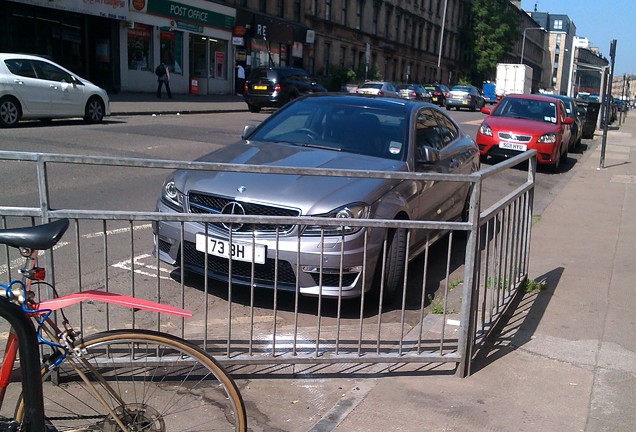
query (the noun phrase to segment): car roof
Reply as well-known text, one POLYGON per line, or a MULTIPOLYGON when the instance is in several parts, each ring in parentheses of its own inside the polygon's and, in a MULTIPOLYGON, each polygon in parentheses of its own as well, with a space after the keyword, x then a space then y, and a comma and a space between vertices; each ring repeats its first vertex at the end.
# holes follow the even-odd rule
POLYGON ((0 53, 0 58, 8 58, 6 57, 14 58, 31 59, 42 60, 53 61, 45 57, 36 55, 19 53, 0 53))
POLYGON ((504 97, 507 98, 524 99, 537 100, 551 102, 555 101, 553 100, 555 99, 559 99, 552 96, 543 94, 509 94, 504 97))

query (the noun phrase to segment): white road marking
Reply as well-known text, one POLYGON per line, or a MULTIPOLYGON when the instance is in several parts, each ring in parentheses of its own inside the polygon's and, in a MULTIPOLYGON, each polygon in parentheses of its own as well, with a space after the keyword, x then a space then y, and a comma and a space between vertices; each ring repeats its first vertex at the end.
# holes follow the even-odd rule
MULTIPOLYGON (((156 277, 157 275, 157 267, 152 264, 146 264, 141 261, 152 256, 149 254, 142 254, 137 256, 133 257, 132 262, 134 265, 134 271, 135 273, 147 276, 156 277), (155 271, 152 273, 146 270, 146 269, 155 271)), ((130 271, 132 268, 131 263, 131 259, 129 259, 113 264, 112 267, 114 267, 130 271)), ((160 273, 169 274, 170 270, 160 267, 159 270, 160 273)), ((165 280, 171 280, 170 276, 165 276, 160 274, 159 277, 165 280)))

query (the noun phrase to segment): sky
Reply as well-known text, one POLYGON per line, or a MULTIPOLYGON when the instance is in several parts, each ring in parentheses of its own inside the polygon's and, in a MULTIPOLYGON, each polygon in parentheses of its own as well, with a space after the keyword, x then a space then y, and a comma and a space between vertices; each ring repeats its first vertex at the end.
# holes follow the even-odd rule
POLYGON ((609 60, 610 43, 612 39, 617 39, 617 46, 615 62, 614 75, 632 74, 636 76, 636 0, 521 0, 521 7, 526 11, 534 11, 536 2, 538 11, 568 15, 576 26, 576 36, 587 37, 592 45, 599 48, 601 54, 609 60))

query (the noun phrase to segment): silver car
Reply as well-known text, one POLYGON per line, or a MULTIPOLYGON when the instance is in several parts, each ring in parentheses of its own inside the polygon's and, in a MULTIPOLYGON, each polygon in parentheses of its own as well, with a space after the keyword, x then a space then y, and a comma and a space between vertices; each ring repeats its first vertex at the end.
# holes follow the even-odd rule
POLYGON ((382 96, 394 97, 398 98, 400 95, 395 85, 389 82, 379 81, 369 81, 362 84, 357 88, 356 92, 359 94, 371 95, 382 96))
MULTIPOLYGON (((448 115, 434 105, 400 99, 339 94, 309 95, 297 99, 267 118, 257 128, 248 128, 243 140, 202 157, 200 161, 255 165, 407 172, 470 173, 479 169, 478 148, 448 115)), ((300 294, 347 298, 359 296, 364 286, 378 294, 378 281, 384 276, 386 295, 394 293, 402 285, 406 253, 406 229, 365 228, 353 225, 332 226, 251 224, 208 224, 185 222, 182 239, 181 222, 161 221, 154 228, 156 246, 161 260, 176 266, 184 260, 185 271, 203 273, 207 251, 208 277, 240 284, 294 291, 298 283, 300 294), (384 238, 388 240, 385 272, 381 276, 384 238)), ((466 216, 469 185, 462 182, 435 182, 431 184, 413 180, 358 178, 215 171, 177 170, 167 178, 157 205, 158 211, 166 213, 227 214, 416 220, 458 220, 466 216)), ((409 257, 422 251, 433 235, 418 230, 411 233, 409 257)))
POLYGON ((42 57, 8 53, 0 53, 0 127, 13 127, 22 119, 43 119, 83 117, 85 121, 92 123, 101 122, 105 116, 110 115, 109 99, 105 90, 59 65, 42 57))

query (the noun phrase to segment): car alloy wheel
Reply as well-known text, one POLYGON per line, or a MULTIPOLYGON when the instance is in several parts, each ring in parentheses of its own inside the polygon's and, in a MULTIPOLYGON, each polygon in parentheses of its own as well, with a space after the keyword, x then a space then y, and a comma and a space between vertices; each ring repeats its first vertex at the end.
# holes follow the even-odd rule
POLYGON ((99 97, 93 96, 88 101, 85 109, 85 113, 84 120, 90 123, 98 123, 102 121, 104 116, 105 108, 103 103, 99 97))
POLYGON ((15 126, 18 122, 21 116, 21 109, 18 101, 12 97, 5 97, 0 100, 0 125, 4 127, 11 127, 15 126))

